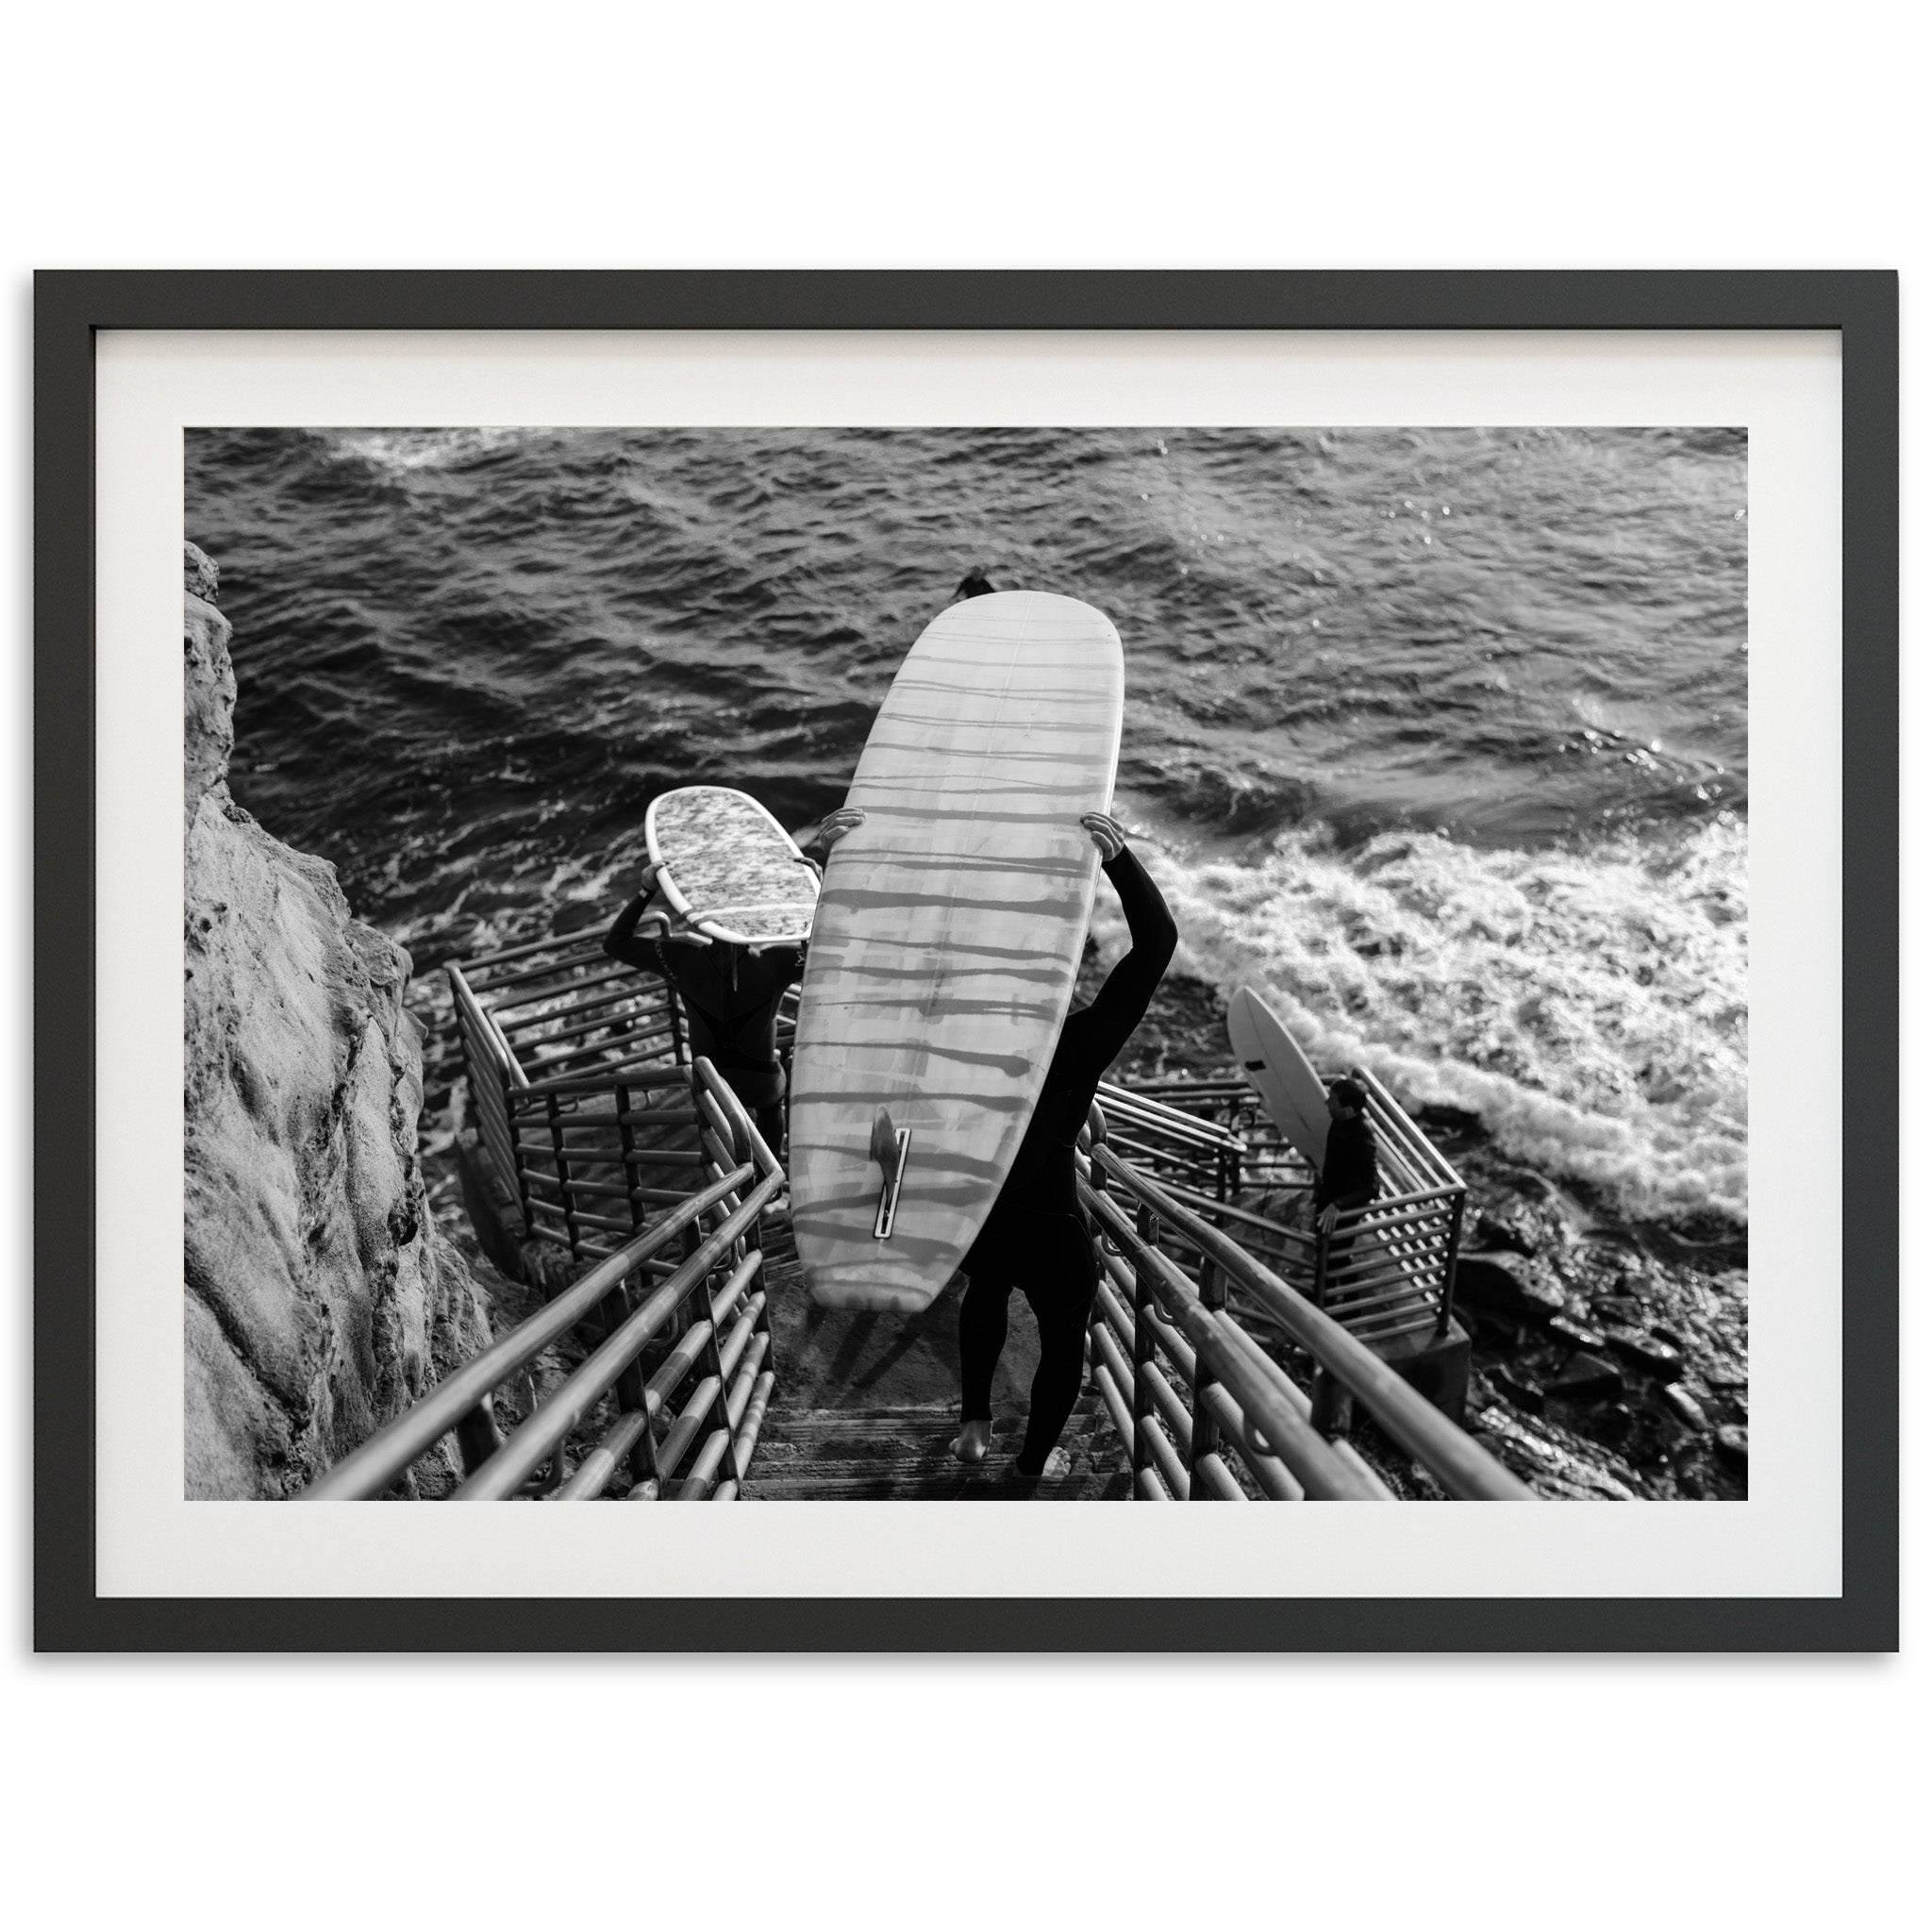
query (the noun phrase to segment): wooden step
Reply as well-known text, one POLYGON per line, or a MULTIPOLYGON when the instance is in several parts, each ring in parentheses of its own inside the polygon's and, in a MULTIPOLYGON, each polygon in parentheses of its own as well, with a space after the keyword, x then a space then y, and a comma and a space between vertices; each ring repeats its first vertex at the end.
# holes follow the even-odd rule
POLYGON ((907 1500, 1009 1499, 1028 1494, 1045 1500, 1126 1499, 1132 1482, 1123 1447, 1096 1396, 1084 1394, 1060 1440, 1070 1464, 1066 1476, 1034 1485, 1019 1484, 1011 1467, 1024 1426, 1020 1418, 995 1424, 991 1452, 984 1464, 970 1468, 957 1462, 949 1447, 960 1425, 950 1407, 777 1410, 768 1414, 742 1494, 744 1500, 903 1499, 907 1500))

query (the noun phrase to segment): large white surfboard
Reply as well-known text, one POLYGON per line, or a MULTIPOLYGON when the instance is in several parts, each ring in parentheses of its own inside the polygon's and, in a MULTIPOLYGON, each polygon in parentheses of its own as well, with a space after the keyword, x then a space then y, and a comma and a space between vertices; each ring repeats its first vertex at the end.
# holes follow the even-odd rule
POLYGON ((1226 1025, 1231 1045, 1248 1079, 1262 1099, 1276 1125, 1319 1174, 1324 1158, 1329 1124, 1326 1087, 1277 1013, 1254 989, 1242 985, 1229 1000, 1226 1025))
POLYGON ((801 991, 790 1128, 792 1222, 812 1295, 826 1306, 915 1311, 926 1306, 958 1267, 1005 1180, 1031 1115, 1073 991, 1098 874, 1098 854, 1079 817, 1109 808, 1121 733, 1124 669, 1116 629, 1101 612, 1069 598, 1029 591, 974 596, 941 612, 908 653, 875 721, 846 800, 868 817, 831 849, 801 991), (880 1235, 887 1174, 874 1150, 884 1114, 886 1164, 901 1169, 887 1235, 880 1235))

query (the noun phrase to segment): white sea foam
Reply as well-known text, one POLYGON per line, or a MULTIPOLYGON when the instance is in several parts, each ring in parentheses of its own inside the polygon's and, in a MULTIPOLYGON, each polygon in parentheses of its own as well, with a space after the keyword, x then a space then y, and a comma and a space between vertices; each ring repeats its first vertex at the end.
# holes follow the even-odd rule
POLYGON ((445 470, 498 449, 548 432, 506 426, 425 429, 334 430, 320 432, 333 452, 366 462, 376 469, 392 473, 445 470))
MULTIPOLYGON (((1593 1183, 1636 1218, 1678 1219, 1706 1210, 1746 1221, 1748 1017, 1745 822, 1727 814, 1681 834, 1622 838, 1581 851, 1480 850, 1428 834, 1387 833, 1344 853, 1319 828, 1284 833, 1260 865, 1179 859, 1151 844, 1139 848, 1174 910, 1182 937, 1175 966, 1227 992, 1244 981, 1262 989, 1322 1068, 1366 1063, 1406 1102, 1449 1104, 1480 1116, 1500 1148, 1548 1174, 1593 1183)), ((1125 941, 1116 905, 1104 890, 1096 908, 1096 936, 1108 958, 1125 941)))

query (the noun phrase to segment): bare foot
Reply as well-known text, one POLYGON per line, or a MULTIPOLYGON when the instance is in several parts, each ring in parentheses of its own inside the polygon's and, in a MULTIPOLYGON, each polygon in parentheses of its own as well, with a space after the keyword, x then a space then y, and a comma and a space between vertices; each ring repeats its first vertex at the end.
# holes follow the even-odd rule
POLYGON ((1042 1470, 1038 1474, 1031 1474, 1016 1467, 1016 1473, 1022 1482, 1029 1485, 1043 1482, 1055 1483, 1066 1480, 1072 1474, 1071 1462, 1065 1449, 1056 1446, 1048 1455, 1042 1470))
POLYGON ((989 1451, 991 1436, 991 1421, 979 1420, 964 1424, 961 1434, 952 1441, 951 1448, 958 1460, 965 1464, 977 1464, 984 1460, 989 1451))

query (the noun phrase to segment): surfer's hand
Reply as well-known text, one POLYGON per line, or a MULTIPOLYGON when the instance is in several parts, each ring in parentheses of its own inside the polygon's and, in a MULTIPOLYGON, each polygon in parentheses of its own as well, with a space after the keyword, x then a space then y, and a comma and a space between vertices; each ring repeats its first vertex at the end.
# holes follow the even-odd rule
POLYGON ((1088 833, 1102 855, 1103 862, 1110 861, 1124 850, 1126 840, 1125 830, 1116 820, 1103 813, 1088 813, 1081 816, 1079 823, 1088 833))
POLYGON ((818 846, 827 849, 847 832, 865 823, 866 813, 863 808, 846 807, 834 811, 824 820, 814 842, 818 846))
POLYGON ((1338 1207, 1332 1204, 1321 1210, 1317 1220, 1317 1224, 1321 1232, 1327 1235, 1332 1235, 1337 1224, 1340 1210, 1338 1207))
POLYGON ((658 861, 652 861, 645 865, 640 876, 639 892, 641 896, 648 898, 656 889, 657 879, 661 867, 658 861))

